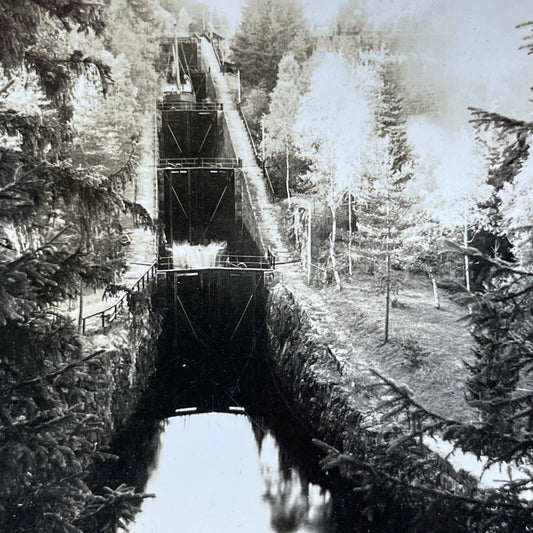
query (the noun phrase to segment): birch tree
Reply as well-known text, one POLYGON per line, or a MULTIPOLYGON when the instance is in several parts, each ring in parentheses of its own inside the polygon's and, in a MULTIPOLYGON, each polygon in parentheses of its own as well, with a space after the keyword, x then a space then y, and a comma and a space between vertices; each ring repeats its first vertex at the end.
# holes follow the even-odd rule
MULTIPOLYGON (((429 217, 437 220, 443 229, 461 228, 461 243, 466 248, 470 245, 471 231, 483 223, 479 204, 490 196, 490 187, 486 184, 487 168, 484 159, 474 137, 472 129, 465 128, 453 133, 449 133, 435 125, 427 122, 422 122, 409 128, 409 138, 422 165, 423 172, 418 172, 413 179, 412 190, 417 190, 418 199, 429 217)), ((471 291, 470 257, 464 254, 464 269, 466 291, 471 291)))
MULTIPOLYGON (((303 91, 300 81, 302 69, 292 54, 288 54, 279 63, 278 80, 276 86, 271 94, 269 109, 269 113, 265 115, 262 121, 264 136, 262 143, 262 149, 275 171, 274 182, 275 186, 282 181, 280 174, 285 173, 285 189, 287 197, 290 198, 290 190, 291 186, 290 171, 292 166, 294 175, 298 175, 302 165, 300 160, 296 160, 294 153, 294 133, 292 128, 296 119, 303 91)), ((278 184, 277 189, 282 189, 278 184)))
POLYGON ((349 65, 342 55, 337 53, 327 53, 312 74, 309 90, 302 98, 294 127, 295 145, 300 156, 312 162, 306 179, 325 190, 326 201, 331 217, 331 229, 329 237, 329 261, 338 289, 342 288, 336 260, 337 210, 340 202, 347 191, 353 194, 357 192, 362 176, 374 126, 373 99, 381 82, 375 70, 368 64, 349 65))

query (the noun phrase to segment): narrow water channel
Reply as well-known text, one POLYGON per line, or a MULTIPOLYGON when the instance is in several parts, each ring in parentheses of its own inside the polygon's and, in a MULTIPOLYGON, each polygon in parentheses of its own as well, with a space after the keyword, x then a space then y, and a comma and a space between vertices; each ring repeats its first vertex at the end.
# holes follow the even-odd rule
POLYGON ((304 481, 295 467, 284 471, 279 459, 283 454, 271 433, 253 427, 254 421, 244 415, 209 413, 197 415, 174 417, 165 420, 156 465, 148 481, 145 492, 155 494, 155 498, 146 500, 130 529, 130 533, 209 533, 213 532, 224 533, 244 532, 259 533, 281 532, 324 533, 336 530, 332 520, 330 494, 318 486, 304 481))
POLYGON ((169 277, 158 286, 158 297, 165 318, 159 344, 159 361, 156 375, 137 412, 115 438, 110 451, 120 459, 105 465, 106 474, 96 473, 95 478, 101 486, 134 485, 135 491, 156 496, 145 500, 137 514, 128 513, 130 533, 267 533, 272 532, 341 533, 354 530, 346 527, 342 503, 326 489, 339 492, 319 466, 320 452, 312 443, 313 434, 293 410, 270 371, 265 336, 265 308, 266 290, 262 276, 205 271, 201 274, 169 277))
POLYGON ((173 317, 171 312, 161 342, 162 353, 152 390, 148 391, 128 430, 119 433, 111 451, 121 459, 110 463, 103 485, 117 486, 123 483, 134 486, 137 491, 156 496, 145 500, 128 527, 129 533, 260 533, 279 532, 334 533, 348 531, 336 524, 335 502, 328 491, 328 479, 318 465, 320 454, 311 441, 312 435, 292 413, 271 375, 259 342, 249 352, 220 351, 198 343, 192 336, 180 335, 176 340, 173 317))

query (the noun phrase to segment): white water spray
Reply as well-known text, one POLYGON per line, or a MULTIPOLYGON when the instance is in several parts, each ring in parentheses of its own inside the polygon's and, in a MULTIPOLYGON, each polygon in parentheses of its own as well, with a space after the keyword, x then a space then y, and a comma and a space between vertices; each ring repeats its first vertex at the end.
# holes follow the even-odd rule
POLYGON ((192 245, 188 243, 174 243, 173 248, 173 256, 174 268, 212 268, 216 266, 217 258, 226 247, 226 242, 214 242, 207 245, 192 245))

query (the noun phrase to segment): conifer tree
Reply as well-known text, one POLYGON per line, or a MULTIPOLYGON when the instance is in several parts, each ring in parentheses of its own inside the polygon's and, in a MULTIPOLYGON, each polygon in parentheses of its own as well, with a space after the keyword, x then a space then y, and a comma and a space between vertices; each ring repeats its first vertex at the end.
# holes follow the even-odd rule
POLYGON ((234 61, 241 74, 242 83, 250 87, 261 86, 269 92, 275 87, 279 61, 286 53, 291 52, 297 57, 305 57, 310 47, 310 39, 308 26, 303 14, 301 5, 295 0, 248 0, 243 9, 242 22, 238 29, 231 46, 234 61))
POLYGON ((411 166, 406 164, 398 166, 394 153, 393 142, 388 135, 383 137, 376 135, 373 139, 368 157, 365 175, 361 191, 357 199, 359 253, 361 258, 365 258, 379 276, 381 288, 385 294, 385 316, 384 341, 389 342, 391 295, 394 289, 392 267, 401 268, 401 255, 402 233, 407 225, 409 204, 404 193, 405 184, 411 173, 411 166))
MULTIPOLYGON (((124 265, 118 214, 125 211, 139 208, 124 197, 124 187, 135 171, 132 140, 123 138, 112 147, 100 138, 92 148, 120 150, 128 143, 128 149, 114 157, 75 158, 72 141, 78 133, 72 122, 75 103, 72 91, 83 76, 102 92, 110 93, 110 69, 99 59, 81 51, 98 40, 82 32, 91 29, 100 36, 104 29, 104 4, 100 2, 5 1, 0 10, 1 35, 0 116, 0 340, 3 347, 0 359, 0 446, 2 450, 0 492, 0 530, 18 532, 81 532, 81 517, 118 495, 112 490, 109 498, 95 496, 84 478, 109 434, 111 394, 105 351, 86 353, 72 323, 52 306, 59 301, 77 296, 80 278, 91 284, 107 284, 124 265)), ((109 55, 100 42, 91 52, 109 55)), ((86 130, 98 124, 94 118, 86 130)))

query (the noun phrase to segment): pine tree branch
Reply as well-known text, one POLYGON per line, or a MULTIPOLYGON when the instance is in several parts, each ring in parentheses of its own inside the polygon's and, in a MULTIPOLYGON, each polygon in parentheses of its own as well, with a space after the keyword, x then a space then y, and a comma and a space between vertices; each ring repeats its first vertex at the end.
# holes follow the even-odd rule
POLYGON ((24 179, 30 175, 43 166, 44 162, 42 162, 35 166, 27 172, 23 174, 20 174, 21 165, 15 169, 13 180, 5 186, 0 188, 0 196, 9 191, 24 179))
POLYGON ((56 378, 67 371, 78 366, 79 366, 104 353, 108 353, 110 351, 106 349, 101 349, 88 355, 79 360, 69 363, 42 376, 38 376, 10 386, 6 387, 0 389, 0 393, 8 392, 44 381, 56 378))
POLYGON ((415 407, 419 412, 423 413, 437 421, 445 423, 450 425, 455 424, 462 424, 459 422, 442 416, 427 410, 424 406, 413 400, 408 391, 404 388, 399 386, 393 381, 387 378, 374 369, 370 369, 370 372, 374 374, 398 395, 408 405, 415 407))
MULTIPOLYGON (((436 429, 440 429, 444 431, 443 439, 453 441, 455 448, 470 449, 484 447, 483 441, 493 439, 493 430, 489 427, 479 427, 449 419, 431 412, 411 398, 407 391, 371 368, 371 372, 381 379, 394 393, 398 395, 397 402, 401 401, 405 411, 409 413, 409 406, 416 409, 410 413, 414 415, 423 415, 420 421, 424 418, 433 419, 436 423, 415 429, 405 436, 401 437, 395 445, 400 445, 416 436, 421 436, 436 429), (478 445, 481 439, 482 444, 478 445)), ((521 456, 527 455, 533 441, 527 433, 526 439, 507 434, 498 434, 498 440, 500 444, 504 443, 509 448, 493 459, 492 462, 509 461, 513 459, 516 452, 521 451, 521 456)))
POLYGON ((15 80, 16 79, 13 79, 9 81, 0 89, 0 95, 1 95, 5 92, 14 84, 15 80))
POLYGON ((456 494, 424 485, 413 485, 374 467, 357 459, 353 455, 342 453, 334 447, 318 439, 314 438, 311 442, 327 453, 327 457, 321 461, 328 469, 327 465, 331 465, 336 467, 342 464, 352 465, 359 470, 364 470, 372 475, 374 483, 378 483, 382 480, 404 487, 410 490, 476 505, 481 506, 494 513, 500 509, 517 510, 533 512, 524 501, 524 505, 505 502, 491 501, 456 494))
POLYGON ((13 271, 16 267, 29 261, 34 258, 41 252, 48 250, 58 238, 71 228, 71 225, 68 225, 63 228, 57 233, 46 243, 42 246, 34 250, 29 250, 23 253, 20 257, 9 263, 5 265, 4 270, 1 274, 4 276, 9 272, 13 271))
MULTIPOLYGON (((519 291, 510 293, 504 296, 494 298, 494 301, 499 302, 503 302, 518 298, 519 297, 524 295, 532 291, 533 291, 533 285, 529 285, 519 291)), ((521 280, 516 280, 519 281, 521 280)))
POLYGON ((487 126, 493 123, 496 127, 508 130, 525 131, 529 131, 533 130, 533 122, 527 122, 520 120, 510 118, 500 114, 473 107, 468 107, 469 110, 474 117, 468 121, 476 126, 487 126))
POLYGON ((533 272, 519 268, 512 264, 496 258, 487 255, 472 247, 465 247, 449 240, 445 240, 445 243, 451 247, 453 251, 463 254, 475 259, 481 259, 503 271, 516 274, 527 277, 533 277, 533 272))
POLYGON ((108 177, 109 180, 113 180, 115 178, 120 176, 131 167, 131 164, 136 151, 136 147, 134 147, 130 152, 124 164, 116 171, 110 175, 108 177))

